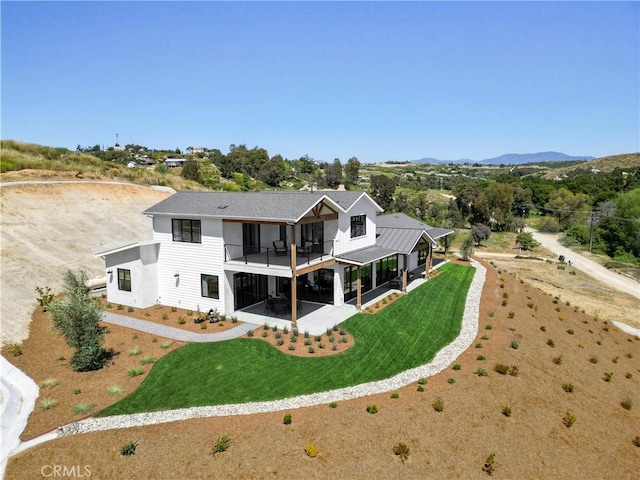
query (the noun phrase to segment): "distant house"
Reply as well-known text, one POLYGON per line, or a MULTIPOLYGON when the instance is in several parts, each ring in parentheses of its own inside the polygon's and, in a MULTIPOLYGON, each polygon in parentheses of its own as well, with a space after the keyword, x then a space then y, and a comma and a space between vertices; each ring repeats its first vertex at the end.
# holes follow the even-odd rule
POLYGON ((167 167, 180 167, 184 166, 185 160, 185 159, 177 157, 172 157, 166 156, 164 159, 164 165, 167 167))
POLYGON ((192 154, 203 153, 205 152, 205 148, 203 147, 190 147, 192 146, 186 148, 187 153, 192 154))
MULTIPOLYGON (((409 271, 424 265, 424 274, 430 269, 433 247, 438 239, 451 234, 451 230, 433 228, 402 214, 377 215, 383 211, 367 193, 360 191, 327 191, 319 192, 274 191, 270 192, 179 192, 143 212, 153 220, 153 239, 97 253, 104 258, 107 277, 107 297, 110 302, 141 308, 159 304, 204 311, 215 309, 228 314, 283 294, 295 305, 301 300, 338 306, 354 298, 359 309, 364 293, 393 280, 405 291, 409 271)), ((295 323, 298 314, 294 307, 291 319, 295 323)))

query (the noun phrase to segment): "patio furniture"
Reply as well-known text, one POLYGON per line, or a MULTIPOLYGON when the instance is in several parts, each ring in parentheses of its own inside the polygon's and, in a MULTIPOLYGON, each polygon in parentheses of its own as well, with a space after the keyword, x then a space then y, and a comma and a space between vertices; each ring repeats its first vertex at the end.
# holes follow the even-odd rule
POLYGON ((310 254, 312 251, 313 246, 313 242, 311 241, 305 241, 303 245, 297 247, 297 253, 302 254, 310 254))
POLYGON ((398 277, 391 279, 389 282, 389 288, 399 289, 401 284, 401 278, 399 277, 398 277))
POLYGON ((274 250, 276 255, 286 255, 288 252, 287 248, 285 244, 285 241, 281 240, 275 240, 277 241, 273 241, 274 250))
POLYGON ((269 296, 264 300, 265 305, 265 309, 264 311, 265 313, 271 311, 275 314, 277 313, 276 310, 276 301, 271 295, 267 295, 269 296))

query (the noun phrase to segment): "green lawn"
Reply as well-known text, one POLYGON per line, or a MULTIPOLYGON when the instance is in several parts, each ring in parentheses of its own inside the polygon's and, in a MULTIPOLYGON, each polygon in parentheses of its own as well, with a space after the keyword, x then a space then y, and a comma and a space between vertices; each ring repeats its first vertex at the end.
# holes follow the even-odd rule
POLYGON ((460 330, 466 295, 474 273, 473 267, 450 264, 443 267, 440 275, 375 314, 357 314, 340 325, 354 336, 354 345, 342 354, 318 358, 303 358, 284 354, 260 339, 245 338, 216 343, 188 344, 158 361, 143 384, 130 395, 96 415, 102 416, 210 405, 272 400, 340 388, 391 377, 405 370, 428 363, 440 349, 455 339, 460 330))

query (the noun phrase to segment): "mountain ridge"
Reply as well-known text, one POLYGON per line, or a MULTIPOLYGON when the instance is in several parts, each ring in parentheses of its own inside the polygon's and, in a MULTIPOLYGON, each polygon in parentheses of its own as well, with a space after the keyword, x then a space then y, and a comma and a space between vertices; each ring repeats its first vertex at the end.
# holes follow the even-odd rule
POLYGON ((548 152, 526 153, 511 153, 505 154, 495 157, 478 160, 465 159, 451 160, 442 160, 429 157, 425 157, 417 160, 412 160, 411 163, 443 164, 454 163, 476 163, 488 165, 501 165, 499 164, 515 165, 548 161, 592 160, 596 157, 588 156, 572 156, 561 152, 547 151, 548 152))

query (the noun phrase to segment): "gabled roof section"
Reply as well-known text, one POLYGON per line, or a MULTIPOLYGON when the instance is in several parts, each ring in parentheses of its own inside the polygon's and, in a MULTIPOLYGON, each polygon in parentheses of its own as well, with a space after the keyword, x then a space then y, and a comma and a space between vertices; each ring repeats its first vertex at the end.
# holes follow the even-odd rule
POLYGON ((338 255, 335 258, 341 263, 345 263, 360 266, 368 264, 398 253, 395 250, 383 247, 379 245, 376 245, 338 255))
POLYGON ((103 257, 117 253, 148 245, 158 244, 161 242, 154 240, 147 241, 143 241, 118 247, 105 251, 94 254, 95 257, 103 257))
POLYGON ((287 223, 296 223, 320 204, 322 204, 320 211, 324 208, 338 212, 345 212, 364 195, 377 207, 381 208, 364 192, 360 191, 328 192, 266 191, 264 192, 178 192, 143 212, 148 215, 167 215, 193 217, 205 217, 225 219, 253 221, 267 221, 287 223))
POLYGON ((421 239, 433 244, 438 239, 454 232, 452 230, 440 228, 436 228, 412 218, 402 213, 394 213, 390 214, 376 216, 377 232, 377 244, 387 248, 395 249, 400 253, 409 253, 413 251, 421 239))

